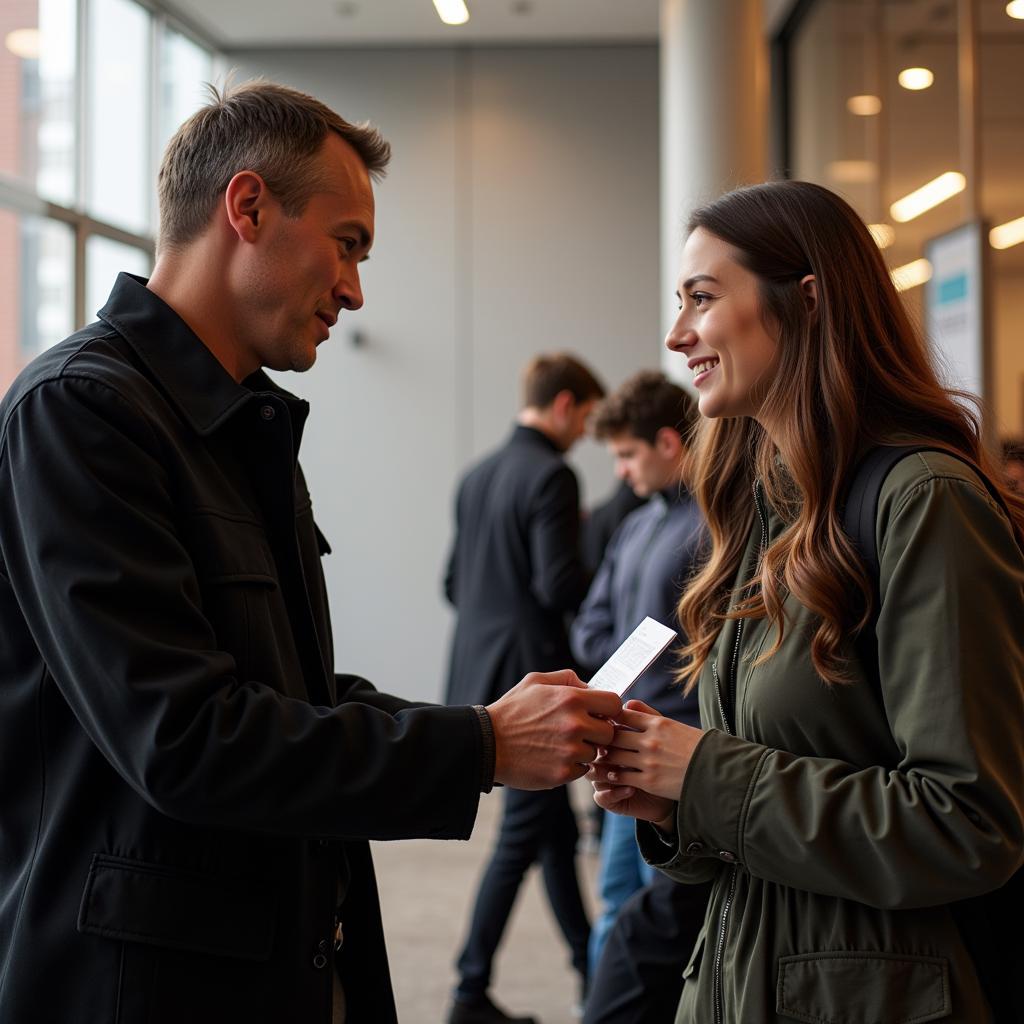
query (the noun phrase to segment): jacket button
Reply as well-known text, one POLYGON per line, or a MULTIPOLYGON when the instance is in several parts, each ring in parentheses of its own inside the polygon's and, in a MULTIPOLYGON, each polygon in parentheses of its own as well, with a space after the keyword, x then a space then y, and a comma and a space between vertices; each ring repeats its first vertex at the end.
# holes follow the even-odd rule
POLYGON ((321 953, 317 953, 314 957, 312 962, 314 967, 317 969, 323 969, 327 964, 327 957, 321 953))
POLYGON ((734 863, 738 860, 736 854, 730 851, 722 850, 724 851, 719 851, 719 857, 724 861, 728 863, 734 863))
POLYGON ((686 846, 685 853, 690 856, 696 856, 702 853, 705 849, 704 844, 698 841, 692 841, 686 846))
POLYGON ((261 406, 260 413, 261 417, 266 421, 270 421, 274 419, 276 415, 276 410, 270 404, 261 406))
POLYGON ((330 951, 330 942, 327 940, 321 940, 318 944, 317 948, 319 953, 326 954, 330 951))

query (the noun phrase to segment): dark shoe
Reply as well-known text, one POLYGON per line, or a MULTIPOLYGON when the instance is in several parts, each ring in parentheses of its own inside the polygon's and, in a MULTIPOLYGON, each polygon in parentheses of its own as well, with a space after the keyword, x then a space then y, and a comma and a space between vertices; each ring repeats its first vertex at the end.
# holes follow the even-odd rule
POLYGON ((455 1000, 448 1018, 448 1024, 538 1024, 536 1018, 529 1016, 511 1016, 494 1004, 485 994, 471 1001, 455 1000))

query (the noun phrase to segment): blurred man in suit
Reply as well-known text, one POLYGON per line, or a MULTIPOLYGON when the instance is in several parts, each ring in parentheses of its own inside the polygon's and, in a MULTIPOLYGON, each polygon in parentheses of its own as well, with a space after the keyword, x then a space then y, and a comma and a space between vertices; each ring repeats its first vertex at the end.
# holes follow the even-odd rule
MULTIPOLYGON (((445 582, 446 596, 458 612, 446 698, 450 704, 486 702, 509 690, 526 671, 564 668, 572 664, 565 618, 578 608, 590 581, 579 555, 579 493, 576 477, 562 457, 584 434, 589 414, 604 390, 592 372, 570 354, 540 355, 527 366, 523 380, 523 403, 514 431, 504 445, 472 469, 459 485, 456 509, 456 536, 445 582)), ((589 925, 581 899, 575 865, 577 826, 565 788, 543 793, 507 789, 500 835, 479 889, 466 943, 457 963, 460 976, 449 1024, 503 1024, 533 1020, 505 1015, 488 997, 492 963, 526 869, 539 860, 550 903, 572 953, 572 962, 585 986, 589 925)))

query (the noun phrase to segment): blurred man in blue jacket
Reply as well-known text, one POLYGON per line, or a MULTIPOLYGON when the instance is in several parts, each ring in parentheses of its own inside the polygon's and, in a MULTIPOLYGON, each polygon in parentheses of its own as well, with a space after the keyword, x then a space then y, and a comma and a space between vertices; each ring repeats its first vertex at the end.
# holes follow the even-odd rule
MULTIPOLYGON (((610 541, 601 564, 570 632, 574 657, 591 671, 603 664, 646 615, 677 629, 676 605, 698 559, 703 539, 703 523, 697 505, 684 484, 687 436, 696 419, 696 405, 688 394, 657 371, 642 371, 627 381, 597 409, 593 431, 614 456, 616 476, 630 486, 637 497, 650 500, 625 518, 610 541)), ((643 860, 637 847, 633 820, 607 813, 602 834, 599 882, 602 910, 590 936, 589 964, 592 989, 587 1012, 610 1013, 623 1004, 644 1000, 650 1012, 651 980, 637 964, 647 957, 647 946, 658 959, 667 957, 674 998, 678 998, 682 964, 672 970, 672 949, 690 942, 703 917, 702 895, 697 894, 698 912, 691 912, 692 898, 667 877, 640 911, 646 921, 632 923, 629 947, 616 952, 614 972, 636 976, 621 978, 607 996, 595 990, 606 988, 606 966, 597 969, 605 943, 623 905, 637 890, 652 883, 655 873, 643 860)), ((674 679, 685 638, 679 637, 636 682, 628 694, 670 717, 699 727, 697 693, 684 697, 674 679)), ((601 1020, 628 1019, 612 1015, 601 1020)))

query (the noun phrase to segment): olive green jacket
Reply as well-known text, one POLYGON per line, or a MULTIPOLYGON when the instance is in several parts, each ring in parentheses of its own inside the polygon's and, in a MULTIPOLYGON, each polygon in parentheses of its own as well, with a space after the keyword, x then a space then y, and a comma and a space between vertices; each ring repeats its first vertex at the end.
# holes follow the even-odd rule
MULTIPOLYGON (((895 466, 882 489, 877 522, 881 602, 877 628, 880 689, 850 647, 856 679, 851 685, 826 686, 811 666, 809 638, 815 619, 791 597, 785 602, 789 623, 782 649, 759 667, 752 663, 773 644, 776 631, 766 620, 749 620, 725 625, 700 680, 701 715, 706 729, 686 774, 678 804, 676 841, 668 842, 651 826, 641 822, 637 833, 647 860, 682 882, 714 881, 706 922, 689 964, 676 1024, 761 1024, 802 1020, 814 1024, 908 1024, 933 1020, 985 1024, 994 1020, 951 905, 1003 886, 1024 860, 1024 561, 1004 514, 969 467, 946 455, 930 452, 909 455, 895 466)), ((739 576, 748 579, 758 561, 763 530, 770 542, 784 530, 783 521, 758 499, 759 512, 739 576)))

